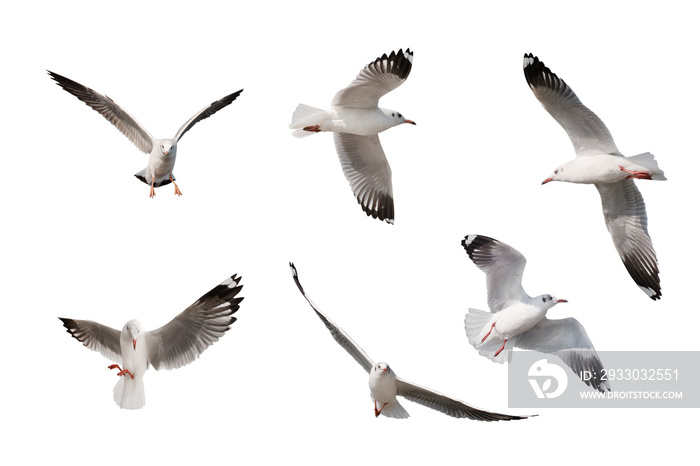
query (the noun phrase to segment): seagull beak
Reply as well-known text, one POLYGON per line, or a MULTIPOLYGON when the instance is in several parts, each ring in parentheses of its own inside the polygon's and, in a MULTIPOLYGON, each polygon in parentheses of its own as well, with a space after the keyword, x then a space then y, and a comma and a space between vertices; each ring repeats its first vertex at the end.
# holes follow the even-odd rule
POLYGON ((569 302, 565 299, 559 299, 558 298, 557 303, 567 303, 569 302))
POLYGON ((553 181, 553 177, 552 179, 551 177, 546 179, 541 183, 543 185, 549 183, 547 182, 553 181))
POLYGON ((407 120, 409 119, 405 120, 405 123, 412 124, 412 125, 416 125, 416 123, 412 120, 407 120))
POLYGON ((133 347, 135 351, 136 348, 136 344, 137 340, 135 339, 133 339, 133 347))
POLYGON ((169 151, 165 151, 164 154, 167 156, 169 153, 169 151))

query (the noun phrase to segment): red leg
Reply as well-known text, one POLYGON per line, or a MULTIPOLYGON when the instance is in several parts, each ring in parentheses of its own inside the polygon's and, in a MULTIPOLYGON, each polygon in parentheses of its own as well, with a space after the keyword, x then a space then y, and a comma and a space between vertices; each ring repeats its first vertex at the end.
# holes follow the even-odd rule
POLYGON ((125 374, 126 374, 130 375, 132 379, 134 379, 134 375, 127 369, 125 369, 123 370, 116 375, 121 376, 125 374))
POLYGON ((312 126, 308 126, 303 128, 304 131, 317 132, 321 132, 320 125, 314 125, 312 126))
POLYGON ((619 166, 620 170, 631 175, 626 178, 628 179, 632 178, 637 179, 645 179, 650 180, 652 179, 651 175, 647 172, 641 171, 634 171, 628 170, 621 166, 619 166))
POLYGON ((115 369, 115 368, 120 370, 121 372, 121 369, 119 365, 117 364, 113 364, 109 366, 108 365, 108 369, 115 369))
POLYGON ((495 353, 494 357, 499 355, 502 351, 504 348, 507 341, 507 339, 504 339, 502 347, 495 353))
POLYGON ((384 403, 380 409, 378 411, 377 408, 377 403, 375 399, 374 405, 375 417, 378 417, 383 409, 388 403, 384 403))
POLYGON ((495 321, 491 326, 491 327, 488 333, 482 338, 481 343, 482 343, 487 339, 494 327, 496 323, 495 321))
POLYGON ((156 196, 154 188, 155 177, 152 177, 152 182, 150 188, 150 192, 149 197, 152 198, 156 196))

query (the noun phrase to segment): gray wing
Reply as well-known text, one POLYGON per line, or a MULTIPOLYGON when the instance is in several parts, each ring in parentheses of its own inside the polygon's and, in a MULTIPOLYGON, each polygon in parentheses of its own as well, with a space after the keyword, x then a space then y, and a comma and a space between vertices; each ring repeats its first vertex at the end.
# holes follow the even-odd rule
POLYGON ((469 257, 487 276, 487 282, 488 304, 491 312, 497 312, 507 307, 513 302, 522 302, 528 297, 523 288, 521 282, 526 262, 525 257, 515 249, 495 239, 481 235, 468 235, 461 242, 469 257))
POLYGON ((524 419, 531 416, 515 416, 485 411, 426 388, 405 381, 397 377, 397 394, 415 402, 453 417, 484 421, 503 421, 524 419))
POLYGON ((394 224, 394 209, 391 170, 377 135, 364 136, 347 133, 334 133, 334 139, 336 148, 344 174, 349 183, 358 202, 367 215, 394 224))
POLYGON ((175 369, 190 363, 197 359, 201 353, 225 334, 236 320, 232 315, 239 309, 239 305, 243 298, 236 297, 243 287, 238 285, 241 278, 235 274, 208 292, 167 324, 160 328, 147 333, 147 338, 149 362, 155 369, 175 369))
POLYGON ((240 90, 229 95, 212 103, 198 112, 191 118, 179 129, 174 138, 176 142, 191 128, 200 121, 207 118, 230 104, 242 93, 243 89, 240 90))
POLYGON ((293 278, 297 286, 302 294, 309 303, 318 316, 323 322, 337 343, 342 347, 369 373, 374 364, 371 359, 343 330, 334 324, 331 320, 326 317, 306 294, 298 278, 298 274, 294 264, 290 262, 290 267, 293 278))
POLYGON ((551 320, 546 317, 532 328, 516 337, 515 346, 523 349, 554 354, 560 358, 580 377, 582 371, 588 371, 595 376, 588 380, 581 379, 588 385, 602 392, 611 390, 607 380, 600 380, 603 373, 603 366, 583 326, 575 318, 557 319, 551 320))
POLYGON ((627 270, 637 285, 653 300, 660 300, 661 294, 658 261, 647 228, 647 217, 644 201, 633 179, 626 179, 616 183, 595 185, 600 194, 605 222, 614 244, 627 270))
POLYGON ((337 92, 332 101, 331 106, 359 108, 374 108, 378 106, 378 102, 381 97, 399 86, 406 80, 412 68, 413 53, 408 49, 405 51, 392 52, 388 57, 385 53, 361 70, 356 79, 347 87, 337 92))
POLYGON ((111 99, 87 87, 53 72, 47 70, 48 74, 65 90, 105 117, 112 124, 144 153, 150 153, 154 144, 154 139, 140 123, 111 99))
POLYGON ((534 94, 543 106, 550 114, 566 131, 575 149, 577 156, 582 156, 602 153, 620 155, 611 135, 604 123, 593 112, 583 105, 571 88, 536 57, 531 54, 525 54, 523 66, 526 80, 534 94))
POLYGON ((59 317, 67 331, 76 339, 89 349, 99 352, 108 359, 117 363, 121 363, 120 331, 111 328, 93 321, 68 319, 59 317))

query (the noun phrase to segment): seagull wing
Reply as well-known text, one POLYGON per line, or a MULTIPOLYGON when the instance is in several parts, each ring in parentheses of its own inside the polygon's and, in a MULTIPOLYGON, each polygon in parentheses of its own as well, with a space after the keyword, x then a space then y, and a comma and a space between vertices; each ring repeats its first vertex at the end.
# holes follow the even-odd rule
POLYGON ((461 243, 469 257, 487 276, 487 282, 488 304, 491 312, 497 312, 507 307, 512 303, 525 301, 528 297, 523 288, 521 282, 526 262, 525 257, 515 249, 495 239, 481 235, 467 235, 461 243))
POLYGON ((334 133, 334 139, 341 166, 358 202, 367 215, 394 224, 394 209, 391 175, 391 169, 381 146, 378 135, 363 136, 347 133, 334 133))
POLYGON ((563 360, 579 377, 583 371, 588 371, 595 376, 588 380, 581 379, 588 385, 602 392, 611 390, 607 380, 602 380, 603 366, 583 326, 575 318, 557 319, 545 318, 532 328, 516 337, 515 346, 528 350, 554 354, 563 360))
POLYGON ((602 153, 607 154, 621 155, 618 150, 609 131, 603 122, 593 112, 583 105, 571 88, 536 57, 527 53, 524 57, 524 71, 526 80, 534 94, 543 106, 550 114, 566 131, 575 149, 577 156, 593 155, 602 153))
POLYGON ((241 278, 234 274, 226 280, 201 297, 167 324, 158 329, 148 332, 146 340, 148 347, 149 363, 156 369, 175 369, 190 363, 197 359, 202 352, 224 335, 224 334, 236 320, 232 315, 239 309, 239 305, 243 298, 237 296, 243 287, 238 285, 241 278))
POLYGON ((112 124, 144 153, 150 153, 156 141, 140 123, 110 98, 76 82, 48 70, 48 74, 65 90, 76 97, 108 120, 112 124))
POLYGON ((393 52, 388 56, 384 54, 361 70, 356 79, 347 87, 337 92, 332 101, 331 106, 358 108, 376 108, 381 97, 401 85, 407 79, 412 67, 413 53, 408 49, 404 51, 393 52))
POLYGON ((207 118, 230 104, 242 93, 243 89, 240 90, 229 95, 212 103, 198 112, 191 118, 179 129, 174 138, 176 142, 180 140, 182 136, 198 122, 207 118))
POLYGON ((636 185, 632 179, 626 179, 616 183, 595 185, 600 194, 605 222, 614 244, 627 270, 635 282, 652 300, 660 300, 661 292, 658 263, 654 249, 647 228, 647 217, 644 201, 636 185))
POLYGON ((94 351, 98 351, 108 359, 117 363, 121 363, 120 331, 111 328, 93 321, 83 320, 76 320, 64 318, 59 318, 69 333, 86 347, 94 351))
POLYGON ((346 333, 323 314, 320 310, 307 295, 299 281, 297 271, 293 263, 290 263, 291 273, 296 284, 302 294, 328 329, 335 340, 342 347, 369 373, 374 364, 368 355, 346 333))
POLYGON ((486 411, 469 405, 429 389, 405 381, 397 377, 396 379, 397 387, 397 394, 410 400, 453 417, 460 418, 468 418, 474 420, 486 421, 515 420, 524 419, 530 416, 516 416, 508 415, 486 411))

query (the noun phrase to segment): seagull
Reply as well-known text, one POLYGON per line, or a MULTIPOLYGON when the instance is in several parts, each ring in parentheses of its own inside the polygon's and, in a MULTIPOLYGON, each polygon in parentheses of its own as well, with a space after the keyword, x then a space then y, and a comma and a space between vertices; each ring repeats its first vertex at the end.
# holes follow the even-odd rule
POLYGON ((116 369, 120 379, 114 388, 114 401, 123 409, 141 409, 145 404, 143 377, 147 368, 152 365, 155 369, 175 369, 193 362, 209 346, 219 340, 236 320, 232 315, 239 309, 239 304, 244 299, 236 297, 243 287, 238 285, 241 278, 235 274, 204 295, 163 327, 150 331, 144 331, 138 320, 134 319, 128 321, 120 331, 92 321, 59 318, 69 333, 89 349, 100 352, 105 357, 117 363, 108 366, 109 369, 116 369))
POLYGON ((649 152, 627 158, 619 152, 608 129, 602 121, 580 101, 569 86, 532 54, 525 54, 523 64, 526 81, 541 104, 568 134, 576 153, 575 159, 557 168, 552 175, 544 180, 542 184, 554 181, 594 184, 599 191, 606 225, 616 249, 633 281, 653 300, 658 300, 661 296, 658 262, 647 228, 647 216, 643 199, 633 179, 666 180, 653 155, 649 152))
POLYGON ((398 395, 453 417, 484 421, 502 421, 524 419, 531 416, 517 416, 495 413, 479 409, 434 391, 403 380, 396 375, 387 363, 383 362, 375 364, 367 354, 342 329, 337 326, 324 314, 320 310, 307 295, 299 281, 297 271, 294 264, 290 262, 290 267, 294 281, 302 294, 328 329, 335 340, 342 347, 369 373, 369 385, 371 397, 373 401, 375 417, 382 415, 394 418, 408 418, 409 414, 396 399, 398 395))
POLYGON ((521 281, 526 262, 525 257, 515 249, 495 239, 481 235, 467 235, 461 243, 470 258, 486 275, 489 312, 470 308, 465 320, 465 329, 470 343, 484 356, 498 363, 504 363, 508 351, 515 346, 523 349, 554 354, 564 361, 586 384, 602 392, 610 389, 608 382, 602 379, 603 366, 583 326, 575 318, 551 319, 546 318, 547 311, 556 305, 567 301, 548 294, 531 297, 524 291, 521 281), (582 377, 582 371, 589 371, 594 377, 582 377))
POLYGON ((367 215, 394 224, 394 211, 391 176, 391 170, 379 140, 378 133, 404 123, 415 125, 414 121, 407 119, 397 111, 378 107, 378 102, 381 97, 400 86, 407 78, 412 68, 413 52, 408 49, 381 56, 363 68, 355 80, 347 87, 337 92, 332 101, 330 110, 324 110, 301 104, 295 109, 290 126, 295 137, 303 137, 323 131, 333 132, 336 149, 344 173, 358 202, 367 215))
POLYGON ((102 115, 143 152, 150 153, 148 166, 134 175, 140 180, 150 185, 150 192, 149 197, 153 198, 155 194, 154 188, 173 183, 176 195, 183 195, 176 183, 173 173, 177 150, 177 144, 182 136, 198 122, 207 118, 230 104, 242 93, 242 89, 214 102, 198 112, 183 125, 172 139, 156 139, 134 118, 110 98, 76 82, 51 71, 47 70, 49 75, 65 90, 102 115))

